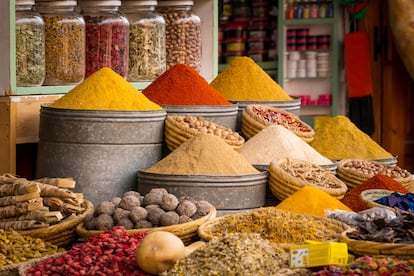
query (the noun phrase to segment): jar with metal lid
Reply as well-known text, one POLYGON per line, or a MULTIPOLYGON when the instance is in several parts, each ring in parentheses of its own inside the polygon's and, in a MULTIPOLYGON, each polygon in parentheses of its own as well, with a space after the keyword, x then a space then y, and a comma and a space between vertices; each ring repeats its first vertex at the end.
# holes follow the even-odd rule
POLYGON ((129 38, 129 24, 128 20, 120 11, 121 1, 93 0, 80 0, 78 1, 86 26, 86 53, 85 78, 103 67, 110 68, 123 77, 126 78, 128 70, 129 38))
POLYGON ((84 80, 85 66, 85 23, 81 15, 75 10, 77 1, 59 1, 37 0, 35 6, 42 16, 45 24, 45 76, 44 85, 62 85, 77 84, 84 80))
POLYGON ((179 63, 189 65, 197 71, 199 72, 201 68, 201 53, 202 49, 201 32, 201 18, 192 11, 193 1, 171 1, 165 0, 163 1, 158 1, 159 10, 164 17, 166 22, 166 53, 167 69, 168 69, 179 63))
POLYGON ((129 22, 129 64, 127 80, 132 82, 137 81, 154 80, 163 73, 166 69, 165 31, 165 21, 162 15, 156 11, 157 1, 139 1, 129 0, 122 2, 121 10, 125 15, 129 22))
POLYGON ((42 85, 45 77, 45 50, 44 27, 44 22, 40 14, 34 9, 35 1, 33 0, 16 0, 15 6, 16 12, 15 30, 16 38, 16 86, 38 86, 42 85))

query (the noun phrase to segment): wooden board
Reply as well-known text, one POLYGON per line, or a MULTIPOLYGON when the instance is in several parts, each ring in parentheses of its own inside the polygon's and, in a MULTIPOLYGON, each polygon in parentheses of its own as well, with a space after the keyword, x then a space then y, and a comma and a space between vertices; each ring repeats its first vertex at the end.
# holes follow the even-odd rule
POLYGON ((5 173, 16 173, 16 144, 33 143, 37 143, 39 139, 38 137, 40 113, 40 108, 42 104, 53 102, 63 95, 33 95, 29 96, 4 96, 0 97, 0 174, 5 173))

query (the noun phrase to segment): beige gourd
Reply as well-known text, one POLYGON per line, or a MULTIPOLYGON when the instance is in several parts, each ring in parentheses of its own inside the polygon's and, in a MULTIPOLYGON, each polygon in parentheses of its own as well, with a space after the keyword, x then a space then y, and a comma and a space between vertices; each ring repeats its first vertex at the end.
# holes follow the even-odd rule
POLYGON ((203 245, 206 242, 200 241, 194 242, 186 247, 180 238, 171 232, 163 231, 153 231, 143 238, 136 250, 136 261, 138 266, 145 272, 153 274, 159 274, 171 268, 175 264, 177 260, 184 258, 203 245))

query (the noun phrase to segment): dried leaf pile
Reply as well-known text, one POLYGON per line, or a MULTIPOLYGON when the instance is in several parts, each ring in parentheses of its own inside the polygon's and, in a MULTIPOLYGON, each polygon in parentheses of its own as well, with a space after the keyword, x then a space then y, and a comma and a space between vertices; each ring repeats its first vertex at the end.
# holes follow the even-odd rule
POLYGON ((45 178, 32 181, 9 174, 4 174, 0 176, 0 228, 5 229, 11 228, 18 231, 45 228, 57 223, 69 216, 83 212, 85 210, 83 194, 70 191, 70 188, 74 188, 76 182, 72 179, 45 178))
POLYGON ((352 232, 347 233, 347 236, 352 239, 358 240, 380 242, 385 243, 389 243, 410 244, 414 243, 414 213, 395 209, 396 217, 391 219, 386 218, 388 217, 374 219, 370 220, 359 221, 356 227, 357 230, 352 232))

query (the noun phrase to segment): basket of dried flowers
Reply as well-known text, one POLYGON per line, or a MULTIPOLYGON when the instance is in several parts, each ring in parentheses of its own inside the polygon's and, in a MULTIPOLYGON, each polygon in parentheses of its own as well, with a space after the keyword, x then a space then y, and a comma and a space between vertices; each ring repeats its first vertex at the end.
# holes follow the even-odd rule
POLYGON ((203 240, 208 241, 215 237, 221 237, 227 233, 238 233, 242 232, 249 233, 259 233, 263 238, 268 239, 276 243, 289 245, 294 244, 302 244, 305 240, 328 241, 338 241, 340 233, 348 229, 349 226, 337 220, 317 216, 300 214, 278 209, 273 206, 271 207, 264 207, 240 213, 228 214, 214 219, 204 223, 198 228, 198 234, 203 240))

